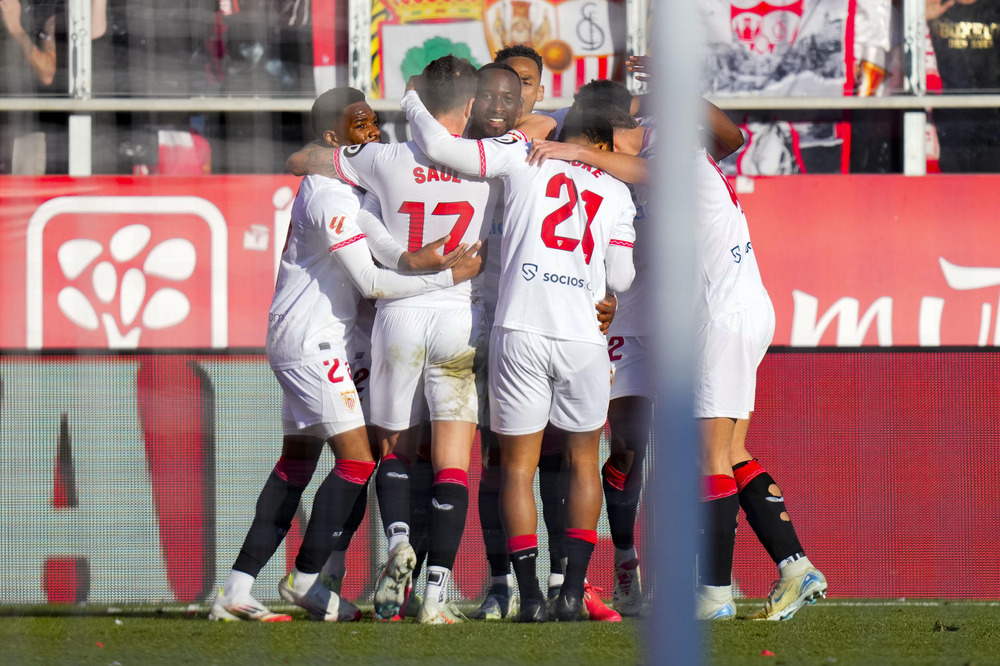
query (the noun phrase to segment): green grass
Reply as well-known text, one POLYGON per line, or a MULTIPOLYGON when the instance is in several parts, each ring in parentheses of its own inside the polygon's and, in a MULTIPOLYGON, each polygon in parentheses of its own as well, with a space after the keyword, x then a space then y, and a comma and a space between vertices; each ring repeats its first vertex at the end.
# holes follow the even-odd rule
MULTIPOLYGON (((258 664, 351 663, 475 664, 554 663, 624 666, 644 661, 643 623, 627 620, 620 624, 553 624, 537 626, 473 622, 451 627, 422 627, 411 622, 390 624, 375 623, 325 624, 310 622, 295 610, 296 621, 282 624, 212 623, 205 621, 205 607, 190 616, 178 608, 129 607, 110 611, 103 607, 0 607, 1 664, 258 664)), ((1000 664, 1000 604, 920 601, 901 603, 829 600, 801 610, 792 621, 777 623, 738 620, 706 626, 706 664, 1000 664), (765 649, 775 656, 761 656, 765 649)), ((741 602, 739 612, 748 613, 755 605, 741 602)), ((676 663, 667 652, 657 663, 676 663)), ((647 626, 654 631, 660 626, 653 617, 647 626)))

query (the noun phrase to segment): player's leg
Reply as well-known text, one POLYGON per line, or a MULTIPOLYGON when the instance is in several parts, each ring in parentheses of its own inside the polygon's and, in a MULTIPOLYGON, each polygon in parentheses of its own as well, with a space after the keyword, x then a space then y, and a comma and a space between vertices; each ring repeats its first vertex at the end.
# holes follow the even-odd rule
POLYGON ((700 419, 701 443, 701 469, 703 477, 703 500, 706 504, 704 531, 699 554, 699 569, 701 585, 697 598, 696 612, 699 619, 727 619, 736 615, 732 597, 731 577, 737 518, 739 507, 735 482, 728 461, 728 452, 735 428, 736 419, 721 417, 700 419))
POLYGON ((482 468, 478 493, 478 510, 490 575, 490 585, 483 603, 472 615, 473 619, 497 620, 506 617, 512 609, 513 593, 512 585, 513 581, 510 571, 510 560, 506 547, 506 538, 501 519, 499 502, 500 484, 500 451, 498 437, 486 426, 481 426, 480 431, 482 468))
MULTIPOLYGON (((434 470, 431 458, 431 422, 427 420, 421 424, 421 439, 414 464, 410 468, 410 540, 416 555, 416 562, 413 573, 413 585, 416 589, 422 568, 426 562, 430 542, 429 533, 429 519, 434 479, 434 470)), ((406 615, 416 617, 423 598, 413 590, 409 596, 406 607, 406 615)))
POLYGON ((557 618, 564 621, 586 618, 584 603, 586 572, 597 541, 597 524, 603 500, 599 472, 599 446, 602 427, 589 432, 566 434, 564 456, 568 474, 567 511, 566 529, 563 547, 567 560, 565 578, 555 605, 554 612, 557 618))
POLYGON ((291 620, 290 616, 272 613, 251 596, 252 585, 259 573, 276 551, 292 523, 304 490, 312 478, 323 448, 322 437, 286 434, 283 438, 281 456, 265 482, 257 501, 253 521, 231 571, 213 602, 209 615, 212 620, 255 620, 268 622, 291 620))
MULTIPOLYGON (((335 540, 334 548, 323 567, 321 575, 325 577, 327 583, 336 593, 340 594, 346 573, 346 553, 355 534, 363 521, 367 509, 369 486, 372 482, 371 477, 359 494, 339 536, 335 540)), ((368 425, 366 429, 372 461, 378 457, 379 451, 374 428, 368 425)), ((363 390, 359 387, 359 394, 363 390)))
POLYGON ((328 559, 353 512, 375 467, 365 426, 361 425, 345 431, 332 434, 328 440, 336 458, 334 467, 317 491, 308 525, 293 568, 278 587, 283 599, 307 609, 315 619, 327 621, 346 621, 360 619, 360 611, 351 603, 341 599, 337 593, 320 578, 321 569, 328 559))
POLYGON ((425 596, 417 618, 420 623, 452 623, 463 620, 463 616, 445 603, 447 587, 464 531, 469 505, 468 472, 476 427, 481 411, 480 399, 485 392, 486 344, 484 315, 480 308, 466 308, 434 310, 428 331, 424 375, 424 391, 432 427, 431 453, 435 476, 431 491, 431 506, 428 519, 429 539, 425 596))
POLYGON ((545 621, 547 615, 544 597, 537 578, 538 545, 537 540, 537 508, 535 502, 533 487, 535 472, 538 466, 542 439, 542 430, 534 433, 519 435, 499 435, 501 451, 501 479, 500 498, 501 514, 507 539, 507 548, 519 590, 521 608, 516 620, 529 622, 545 621))
POLYGON ((637 615, 641 609, 641 588, 639 562, 634 535, 642 481, 642 470, 652 422, 653 401, 637 394, 611 399, 609 406, 610 442, 610 454, 602 469, 603 486, 614 552, 615 575, 613 600, 615 608, 623 615, 637 615))
POLYGON ((731 462, 738 490, 739 502, 751 527, 779 569, 779 578, 765 602, 765 606, 751 615, 750 619, 788 619, 806 603, 813 603, 826 594, 827 584, 825 577, 807 558, 786 509, 783 493, 772 477, 749 452, 745 445, 749 419, 741 419, 737 423, 731 447, 731 462))
POLYGON ((594 619, 620 621, 620 615, 608 609, 593 592, 586 589, 586 573, 597 539, 597 525, 603 498, 601 483, 599 455, 600 436, 606 422, 610 395, 610 362, 605 346, 579 342, 559 341, 552 349, 551 371, 553 378, 553 395, 549 418, 550 423, 566 432, 564 454, 568 476, 566 532, 562 547, 567 559, 565 578, 554 608, 555 617, 561 621, 587 619, 591 602, 596 610, 594 619))
POLYGON ((542 513, 548 537, 550 572, 548 582, 547 597, 551 601, 558 597, 564 578, 566 561, 563 547, 566 527, 566 500, 568 489, 568 471, 564 463, 563 455, 566 433, 549 424, 545 429, 543 436, 539 464, 539 493, 542 504, 542 513))
POLYGON ((537 511, 534 498, 533 481, 539 461, 543 432, 548 421, 553 389, 548 369, 553 351, 552 339, 534 334, 494 327, 490 341, 489 356, 489 402, 491 429, 498 435, 501 451, 500 507, 508 550, 520 593, 520 609, 514 621, 527 622, 544 622, 547 618, 546 602, 538 583, 536 565, 538 555, 537 536, 537 511))
POLYGON ((372 418, 379 442, 381 458, 376 476, 376 490, 381 518, 388 542, 388 557, 385 569, 379 579, 374 599, 376 617, 385 620, 400 618, 410 590, 416 555, 410 543, 410 467, 416 457, 420 434, 419 422, 423 413, 422 386, 423 363, 402 362, 401 359, 425 359, 424 337, 428 322, 422 319, 427 314, 416 308, 387 308, 378 309, 372 333, 372 373, 371 380, 372 418))

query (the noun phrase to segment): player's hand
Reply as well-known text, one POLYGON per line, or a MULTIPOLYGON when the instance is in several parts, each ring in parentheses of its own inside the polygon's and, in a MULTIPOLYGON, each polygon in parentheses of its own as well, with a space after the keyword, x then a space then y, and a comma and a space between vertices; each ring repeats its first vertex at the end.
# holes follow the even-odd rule
POLYGON ((595 305, 596 307, 600 330, 602 334, 606 335, 614 318, 617 307, 617 298, 612 294, 606 294, 605 299, 595 305))
POLYGON ((626 67, 633 75, 636 80, 642 82, 646 82, 651 81, 652 77, 651 66, 651 62, 648 56, 633 55, 628 57, 626 61, 626 67))
POLYGON ((410 77, 407 81, 405 88, 405 92, 412 90, 416 90, 419 95, 422 79, 422 75, 418 74, 410 77))
POLYGON ((557 159, 567 161, 572 161, 576 160, 583 161, 586 154, 586 148, 577 144, 562 143, 557 141, 534 140, 527 157, 527 160, 530 165, 541 165, 548 159, 557 159))
POLYGON ((479 252, 483 245, 482 241, 477 241, 465 251, 463 256, 452 268, 452 274, 454 285, 473 278, 479 275, 485 267, 485 251, 479 252))
POLYGON ((454 267, 468 251, 468 244, 460 244, 451 252, 443 255, 439 252, 450 239, 450 234, 424 245, 420 250, 413 252, 404 252, 400 258, 400 262, 407 273, 434 273, 454 267))

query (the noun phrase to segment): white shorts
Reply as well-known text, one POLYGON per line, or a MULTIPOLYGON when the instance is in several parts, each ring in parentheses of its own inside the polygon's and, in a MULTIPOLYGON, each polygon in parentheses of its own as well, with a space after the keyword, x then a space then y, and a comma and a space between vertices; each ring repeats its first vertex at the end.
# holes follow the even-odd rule
POLYGON ((371 339, 375 315, 375 308, 370 302, 360 298, 358 315, 355 327, 347 343, 348 355, 352 377, 360 400, 365 421, 371 423, 371 416, 370 379, 372 362, 371 339))
POLYGON ((698 329, 696 340, 697 357, 694 408, 696 418, 726 417, 745 420, 753 410, 756 386, 756 371, 773 337, 775 326, 775 312, 769 299, 744 310, 721 317, 704 324, 698 329))
POLYGON ((428 414, 431 421, 459 421, 478 423, 481 401, 485 399, 485 371, 487 348, 487 336, 482 307, 443 309, 404 307, 378 308, 372 338, 372 374, 371 379, 372 423, 395 432, 417 425, 428 414))
POLYGON ((281 410, 283 435, 303 434, 307 429, 309 434, 325 438, 366 425, 356 387, 352 379, 345 350, 341 349, 329 352, 300 367, 273 371, 282 389, 282 406, 281 410))
POLYGON ((654 360, 651 347, 652 341, 651 336, 611 336, 608 340, 608 352, 612 369, 611 400, 624 397, 639 396, 653 400, 655 396, 655 384, 653 377, 654 360))
POLYGON ((499 434, 520 435, 542 431, 548 423, 569 432, 588 432, 602 427, 607 419, 611 371, 608 355, 604 347, 590 343, 554 339, 543 335, 496 327, 491 336, 489 357, 491 430, 499 434))

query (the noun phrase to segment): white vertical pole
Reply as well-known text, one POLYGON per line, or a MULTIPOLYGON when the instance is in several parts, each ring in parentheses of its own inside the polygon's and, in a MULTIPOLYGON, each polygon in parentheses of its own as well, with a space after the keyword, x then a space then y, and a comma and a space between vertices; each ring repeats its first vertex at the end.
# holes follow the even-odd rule
POLYGON ((348 85, 362 91, 367 97, 371 92, 371 17, 372 5, 371 0, 349 0, 349 46, 348 85))
POLYGON ((701 40, 699 4, 685 0, 666 0, 655 7, 650 44, 655 79, 651 82, 657 138, 653 178, 651 211, 647 211, 655 236, 655 284, 663 285, 654 304, 656 325, 659 336, 656 344, 657 402, 654 425, 657 439, 652 482, 648 486, 654 506, 654 530, 655 576, 654 603, 659 613, 648 621, 646 638, 649 646, 648 657, 653 663, 698 664, 701 659, 701 632, 695 616, 693 573, 699 531, 702 527, 696 427, 693 417, 694 336, 693 323, 696 262, 693 229, 695 210, 692 162, 697 139, 696 127, 701 119, 701 40))
MULTIPOLYGON (((91 99, 92 54, 91 33, 91 7, 90 0, 70 0, 68 4, 69 41, 68 57, 69 95, 77 99, 91 99)), ((88 176, 92 174, 92 119, 90 115, 73 114, 69 118, 68 130, 69 152, 69 176, 88 176)))
POLYGON ((904 153, 903 160, 903 174, 910 176, 919 176, 926 175, 926 112, 922 111, 908 111, 904 113, 903 122, 904 153))
POLYGON ((88 114, 74 114, 69 117, 69 176, 92 176, 92 117, 88 114))

